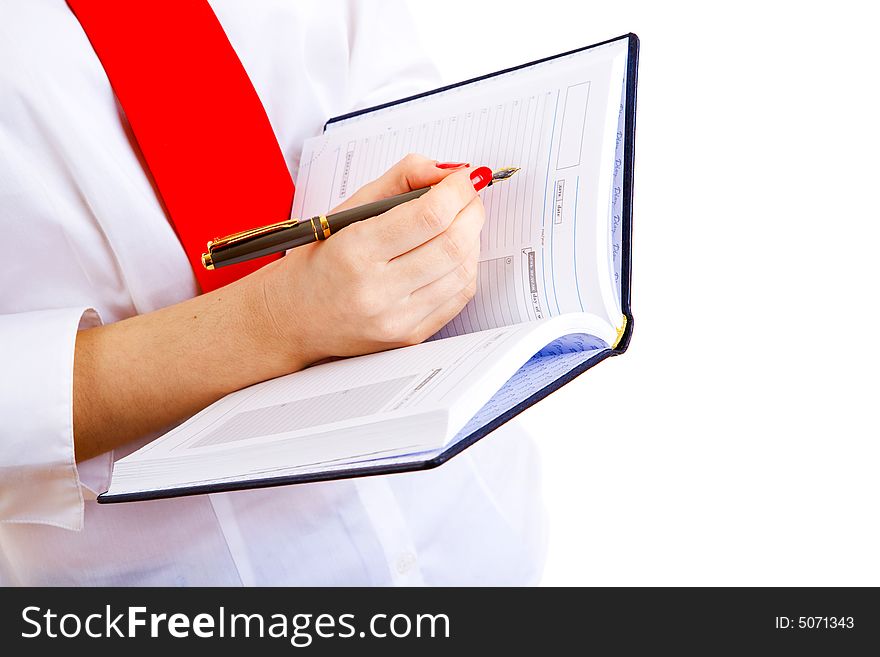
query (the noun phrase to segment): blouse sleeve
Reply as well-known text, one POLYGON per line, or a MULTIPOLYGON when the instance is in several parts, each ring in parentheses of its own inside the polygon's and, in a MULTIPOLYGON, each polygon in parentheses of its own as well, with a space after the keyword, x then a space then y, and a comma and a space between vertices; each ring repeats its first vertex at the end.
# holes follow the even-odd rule
MULTIPOLYGON (((73 370, 76 335, 78 330, 100 325, 100 319, 93 309, 78 307, 0 315, 0 522, 45 524, 73 530, 83 529, 84 490, 75 460, 73 436, 73 370)), ((99 457, 109 471, 111 455, 99 457)))

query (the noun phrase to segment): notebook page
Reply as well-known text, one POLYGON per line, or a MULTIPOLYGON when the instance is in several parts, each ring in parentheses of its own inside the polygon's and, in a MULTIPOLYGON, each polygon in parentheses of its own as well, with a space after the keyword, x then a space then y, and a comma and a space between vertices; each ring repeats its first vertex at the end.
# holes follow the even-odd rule
POLYGON ((482 234, 477 295, 439 334, 438 338, 574 312, 593 312, 616 326, 620 319, 620 302, 614 279, 615 269, 611 229, 617 133, 627 51, 625 40, 330 124, 325 134, 306 142, 302 155, 293 214, 300 217, 324 213, 410 152, 419 152, 440 161, 467 161, 492 167, 521 166, 523 170, 506 183, 496 184, 481 193, 487 213, 487 222, 482 234))
POLYGON ((228 395, 125 459, 155 458, 183 450, 214 451, 261 443, 292 439, 345 428, 361 426, 367 419, 373 422, 459 406, 465 422, 506 381, 515 370, 543 347, 561 334, 584 332, 596 335, 607 342, 613 337, 598 318, 580 313, 541 322, 499 328, 323 364, 255 385, 228 395))
POLYGON ((460 367, 467 363, 481 363, 498 354, 515 332, 511 328, 503 327, 497 330, 465 335, 451 340, 434 342, 321 364, 240 390, 224 397, 163 436, 134 453, 132 457, 156 458, 163 455, 187 450, 210 451, 247 446, 251 451, 254 444, 283 440, 359 425, 368 417, 375 420, 402 416, 423 410, 426 404, 436 400, 430 393, 456 384, 464 374, 460 367))
POLYGON ((618 113, 618 123, 615 138, 615 152, 612 187, 610 193, 611 198, 610 207, 609 228, 611 235, 612 273, 614 281, 614 292, 618 305, 620 305, 622 285, 622 280, 623 208, 624 169, 624 148, 626 97, 625 79, 624 87, 621 91, 621 98, 618 113))
MULTIPOLYGON (((530 357, 559 336, 574 333, 602 334, 605 328, 598 318, 581 314, 570 314, 557 318, 469 334, 395 350, 327 363, 256 385, 224 397, 167 434, 115 463, 111 494, 127 490, 149 490, 260 477, 300 467, 421 452, 440 447, 455 434, 530 357)), ((573 340, 569 350, 586 350, 585 343, 573 340)))
POLYGON ((561 376, 602 352, 609 349, 609 345, 601 339, 586 334, 576 334, 562 337, 548 345, 517 370, 497 392, 477 412, 455 435, 450 444, 460 441, 525 400, 543 388, 551 384, 561 376))
POLYGON ((471 374, 468 365, 497 361, 516 332, 515 327, 504 327, 490 331, 327 363, 239 390, 219 400, 171 431, 115 463, 110 492, 154 490, 271 476, 292 468, 387 455, 417 452, 441 445, 446 435, 446 414, 438 411, 443 393, 471 374))
POLYGON ((592 336, 577 335, 561 338, 556 344, 569 345, 569 349, 554 353, 551 345, 534 356, 516 372, 488 402, 482 406, 467 423, 444 447, 400 455, 373 454, 357 459, 346 459, 338 463, 324 463, 317 466, 304 466, 285 470, 286 474, 303 475, 320 472, 328 473, 336 471, 424 462, 434 458, 521 403, 568 372, 610 348, 605 342, 592 336), (571 350, 573 340, 578 343, 576 350, 571 350))

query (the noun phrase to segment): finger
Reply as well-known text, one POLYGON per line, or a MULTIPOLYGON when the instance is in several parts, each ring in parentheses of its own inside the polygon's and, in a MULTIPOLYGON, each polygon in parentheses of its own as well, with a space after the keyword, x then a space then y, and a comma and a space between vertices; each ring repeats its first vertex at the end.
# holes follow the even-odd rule
POLYGON ((484 223, 485 213, 479 197, 474 197, 457 216, 448 229, 420 246, 389 261, 388 270, 390 275, 407 281, 412 290, 416 290, 438 279, 459 267, 470 257, 476 257, 479 251, 479 236, 484 223))
POLYGON ((477 194, 466 170, 459 170, 448 176, 419 198, 400 205, 378 216, 351 226, 358 227, 363 247, 371 249, 371 256, 387 262, 427 242, 447 229, 459 213, 477 194))
MULTIPOLYGON (((438 167, 437 161, 417 154, 408 154, 377 179, 363 186, 333 211, 339 211, 417 189, 434 185, 444 178, 452 173, 455 169, 438 167)), ((468 163, 462 163, 463 168, 469 167, 468 163)))
POLYGON ((421 342, 427 339, 436 333, 462 311, 473 296, 475 291, 476 279, 472 283, 452 295, 436 308, 428 313, 416 329, 415 334, 416 339, 421 342))
POLYGON ((415 317, 424 317, 445 303, 459 292, 472 286, 477 277, 479 249, 478 245, 464 260, 444 275, 411 293, 408 300, 411 314, 415 317))

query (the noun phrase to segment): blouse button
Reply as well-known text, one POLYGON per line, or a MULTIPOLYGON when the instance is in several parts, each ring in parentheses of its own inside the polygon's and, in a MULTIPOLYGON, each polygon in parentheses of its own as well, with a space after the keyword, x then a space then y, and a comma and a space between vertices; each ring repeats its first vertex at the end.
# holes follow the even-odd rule
POLYGON ((415 555, 411 552, 407 551, 400 554, 397 560, 396 565, 397 572, 402 575, 410 571, 416 565, 417 559, 415 555))

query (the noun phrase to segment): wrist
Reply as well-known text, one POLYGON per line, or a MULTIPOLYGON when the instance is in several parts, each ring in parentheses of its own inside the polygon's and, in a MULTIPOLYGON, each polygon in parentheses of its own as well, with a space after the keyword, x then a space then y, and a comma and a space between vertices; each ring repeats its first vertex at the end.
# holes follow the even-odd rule
POLYGON ((281 262, 274 262, 241 280, 243 301, 240 305, 242 329, 252 342, 256 357, 272 373, 263 378, 271 378, 302 369, 321 358, 312 352, 307 339, 307 332, 302 324, 303 315, 290 307, 292 297, 288 282, 282 274, 281 262))

